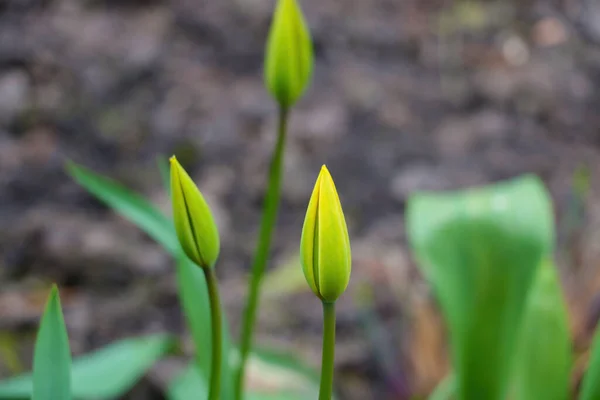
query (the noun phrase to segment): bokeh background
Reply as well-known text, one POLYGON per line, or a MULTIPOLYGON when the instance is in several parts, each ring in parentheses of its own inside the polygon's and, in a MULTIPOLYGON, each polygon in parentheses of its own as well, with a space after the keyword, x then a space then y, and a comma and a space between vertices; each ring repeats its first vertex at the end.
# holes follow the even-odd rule
MULTIPOLYGON (((306 204, 321 164, 326 163, 336 181, 351 232, 354 262, 351 287, 339 303, 337 379, 342 399, 404 399, 429 392, 448 370, 443 326, 427 286, 415 267, 405 240, 403 213, 407 197, 414 191, 464 188, 535 172, 546 182, 555 202, 558 232, 557 256, 568 301, 577 360, 572 384, 576 386, 600 307, 600 170, 600 2, 593 0, 301 0, 315 41, 316 65, 313 84, 292 115, 285 165, 283 198, 257 329, 257 343, 288 351, 316 366, 320 360, 321 308, 300 275, 297 253, 306 204)), ((124 337, 161 330, 186 335, 175 289, 173 264, 167 254, 133 226, 84 192, 63 171, 68 158, 109 176, 146 195, 168 213, 169 205, 156 164, 156 156, 177 154, 212 205, 222 234, 222 257, 217 269, 233 335, 238 333, 251 256, 255 243, 270 154, 274 144, 276 107, 262 85, 263 50, 274 0, 0 0, 0 377, 30 368, 32 338, 50 282, 60 284, 73 351, 79 354, 124 337)), ((127 399, 161 399, 158 389, 172 366, 160 363, 127 399)))

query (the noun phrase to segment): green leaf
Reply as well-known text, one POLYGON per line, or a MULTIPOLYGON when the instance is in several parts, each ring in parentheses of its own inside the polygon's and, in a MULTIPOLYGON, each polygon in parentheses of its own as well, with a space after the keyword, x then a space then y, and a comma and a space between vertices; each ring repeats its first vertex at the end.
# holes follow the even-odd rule
MULTIPOLYGON (((149 336, 127 339, 114 343, 96 351, 74 359, 72 365, 72 393, 74 398, 79 399, 93 400, 112 399, 121 395, 126 392, 141 379, 148 369, 173 348, 175 341, 171 336, 163 334, 157 334, 149 336)), ((0 382, 0 399, 28 399, 32 392, 32 376, 28 374, 0 382)), ((53 360, 50 366, 57 367, 57 361, 53 360)), ((54 400, 60 399, 63 397, 50 397, 54 400)))
POLYGON ((88 169, 70 162, 67 165, 67 170, 72 177, 77 182, 92 194, 136 225, 164 247, 168 251, 175 256, 179 255, 180 247, 175 234, 172 222, 146 199, 115 182, 88 169))
MULTIPOLYGON (((77 182, 101 200, 135 224, 164 247, 177 260, 176 275, 178 286, 178 292, 186 320, 196 347, 196 357, 202 376, 206 377, 210 370, 211 348, 211 324, 208 294, 204 274, 184 253, 177 238, 172 222, 144 198, 113 181, 75 164, 69 162, 68 170, 77 182)), ((232 371, 227 363, 223 363, 222 382, 221 394, 225 400, 232 391, 232 371)), ((223 354, 230 354, 231 344, 227 322, 224 315, 223 322, 223 354)))
POLYGON ((49 295, 41 321, 35 345, 33 367, 32 400, 71 400, 71 357, 68 337, 61 306, 59 294, 57 287, 53 286, 49 295))
POLYGON ((431 286, 439 302, 449 329, 453 364, 457 379, 459 400, 499 400, 504 396, 520 322, 529 290, 542 256, 549 254, 554 238, 552 212, 549 196, 540 180, 532 175, 520 178, 482 188, 444 194, 422 194, 413 196, 408 202, 407 221, 409 240, 418 264, 431 286))
MULTIPOLYGON (((249 357, 248 379, 249 383, 245 396, 245 400, 302 400, 318 397, 319 383, 319 376, 318 372, 290 356, 276 352, 263 350, 255 350, 249 357)), ((208 389, 205 381, 194 366, 190 365, 170 383, 167 393, 168 400, 188 400, 192 398, 206 398, 208 389)))
POLYGON ((582 382, 579 400, 595 400, 600 399, 600 322, 596 327, 596 329, 590 352, 590 356, 589 363, 582 382))
POLYGON ((311 290, 306 281, 302 268, 299 255, 296 253, 291 257, 268 271, 266 271, 262 281, 261 290, 260 294, 263 301, 278 301, 284 297, 299 293, 303 293, 311 290))
POLYGON ((299 400, 317 398, 319 392, 320 376, 319 372, 292 356, 278 351, 263 349, 254 349, 250 355, 247 371, 247 377, 248 383, 247 387, 246 400, 299 400))
POLYGON ((187 368, 173 379, 168 386, 166 395, 168 400, 179 400, 202 399, 208 398, 209 392, 205 377, 201 376, 196 364, 190 364, 187 368))
POLYGON ((448 400, 452 399, 456 392, 456 377, 452 374, 447 375, 436 387, 427 399, 431 400, 448 400))
POLYGON ((570 373, 572 361, 571 348, 567 309, 562 293, 560 283, 556 269, 551 260, 544 260, 537 273, 536 279, 529 296, 527 308, 524 316, 519 346, 516 353, 514 375, 515 383, 514 392, 510 399, 519 400, 568 400, 570 387, 570 373))

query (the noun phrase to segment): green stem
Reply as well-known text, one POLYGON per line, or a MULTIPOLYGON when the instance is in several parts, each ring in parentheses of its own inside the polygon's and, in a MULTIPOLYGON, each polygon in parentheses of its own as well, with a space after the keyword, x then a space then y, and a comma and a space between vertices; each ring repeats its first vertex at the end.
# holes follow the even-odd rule
POLYGON ((245 372, 246 363, 252 343, 252 338, 258 304, 261 283, 264 273, 269 252, 272 234, 276 219, 280 198, 284 151, 287 127, 288 111, 282 107, 279 112, 278 133, 276 146, 270 164, 268 186, 264 202, 259 237, 252 265, 249 291, 241 334, 240 351, 240 361, 235 383, 235 400, 243 400, 245 372))
POLYGON ((330 303, 323 301, 323 315, 324 319, 323 330, 322 357, 321 380, 320 385, 319 400, 331 400, 333 392, 333 379, 334 367, 335 345, 335 327, 336 321, 335 306, 335 302, 330 303))
POLYGON ((221 378, 222 348, 222 321, 220 300, 216 275, 213 268, 202 268, 204 272, 206 279, 210 303, 211 313, 212 343, 212 357, 209 394, 208 400, 220 400, 221 378))

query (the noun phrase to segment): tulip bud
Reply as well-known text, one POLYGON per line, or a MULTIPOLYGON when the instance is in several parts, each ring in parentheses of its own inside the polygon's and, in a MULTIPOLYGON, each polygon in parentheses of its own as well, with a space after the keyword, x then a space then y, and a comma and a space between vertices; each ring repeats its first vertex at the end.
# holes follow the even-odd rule
POLYGON ((316 182, 308 207, 302 232, 300 256, 304 274, 309 285, 315 294, 322 300, 328 302, 333 302, 344 292, 349 282, 351 270, 351 251, 346 223, 338 195, 332 178, 327 168, 323 166, 316 182))
POLYGON ((296 0, 278 0, 274 14, 267 43, 265 63, 265 83, 272 95, 284 109, 291 107, 300 97, 306 88, 312 75, 313 61, 313 51, 311 38, 300 8, 296 0))
POLYGON ((174 156, 170 158, 171 172, 171 184, 174 224, 177 236, 182 247, 187 256, 199 266, 203 268, 209 268, 213 267, 218 257, 220 248, 219 234, 210 209, 204 198, 192 180, 174 156))

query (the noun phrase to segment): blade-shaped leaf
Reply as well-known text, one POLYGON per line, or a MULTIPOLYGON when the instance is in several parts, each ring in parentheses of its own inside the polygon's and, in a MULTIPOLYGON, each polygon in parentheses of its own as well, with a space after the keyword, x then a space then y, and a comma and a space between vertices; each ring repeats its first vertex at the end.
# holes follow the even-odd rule
POLYGON ((178 400, 201 399, 208 398, 209 390, 205 377, 203 377, 195 364, 190 364, 183 372, 178 375, 169 383, 166 394, 168 400, 178 400))
POLYGON ((62 311, 57 287, 53 286, 49 295, 39 328, 34 351, 32 388, 28 395, 32 395, 32 400, 71 400, 71 358, 69 341, 62 311))
POLYGON ((155 207, 143 197, 133 192, 112 180, 74 163, 70 162, 67 165, 67 172, 82 186, 92 194, 135 224, 160 244, 173 255, 177 256, 179 252, 179 244, 176 238, 172 222, 155 207))
MULTIPOLYGON (((257 350, 250 354, 248 373, 248 387, 245 396, 245 400, 303 400, 318 397, 319 383, 319 373, 290 356, 268 350, 257 350)), ((188 400, 192 398, 204 398, 207 394, 206 382, 192 365, 191 365, 170 383, 167 393, 168 400, 188 400)))
POLYGON ((514 392, 511 398, 515 400, 565 400, 569 398, 571 362, 571 344, 566 305, 564 301, 556 268, 550 260, 545 260, 540 267, 530 294, 526 311, 524 317, 518 350, 516 354, 514 375, 515 383, 514 392))
POLYGON ((590 351, 590 356, 589 363, 582 382, 579 400, 593 400, 600 399, 600 322, 596 327, 596 329, 590 351))
POLYGON ((413 196, 408 202, 407 219, 409 240, 419 265, 430 284, 440 304, 449 328, 453 363, 457 378, 459 400, 500 400, 505 392, 515 343, 528 292, 542 256, 549 253, 554 238, 552 212, 549 197, 541 181, 531 175, 483 188, 444 194, 422 194, 413 196))
POLYGON ((249 358, 247 372, 247 387, 246 400, 299 400, 317 398, 319 392, 320 376, 318 372, 293 356, 272 350, 262 349, 254 349, 249 358))
MULTIPOLYGON (((147 371, 157 361, 173 348, 175 341, 171 336, 162 334, 126 339, 112 344, 93 352, 74 359, 72 365, 71 373, 73 398, 89 400, 113 399, 128 391, 147 371)), ((28 399, 32 392, 32 375, 24 375, 0 382, 0 399, 28 399)), ((57 363, 53 361, 50 365, 55 368, 57 363)), ((61 397, 51 397, 56 400, 61 397)))
MULTIPOLYGON (((171 220, 164 215, 145 199, 139 195, 113 181, 75 164, 69 162, 68 170, 77 182, 94 195, 135 224, 158 242, 178 261, 176 271, 178 287, 178 292, 186 320, 196 347, 196 357, 202 376, 207 376, 210 370, 211 350, 211 323, 208 294, 205 279, 202 271, 187 258, 180 246, 171 220)), ((232 391, 232 372, 228 363, 223 363, 221 395, 226 400, 232 391)), ((230 354, 231 344, 226 317, 223 317, 223 354, 230 354)))
POLYGON ((456 392, 456 379, 453 374, 449 374, 437 385, 433 392, 429 395, 428 400, 452 400, 456 392))

